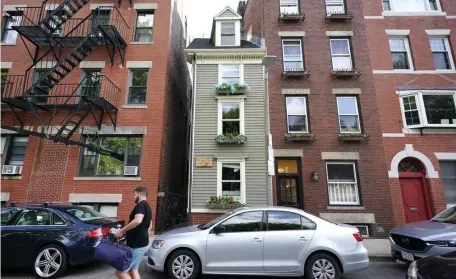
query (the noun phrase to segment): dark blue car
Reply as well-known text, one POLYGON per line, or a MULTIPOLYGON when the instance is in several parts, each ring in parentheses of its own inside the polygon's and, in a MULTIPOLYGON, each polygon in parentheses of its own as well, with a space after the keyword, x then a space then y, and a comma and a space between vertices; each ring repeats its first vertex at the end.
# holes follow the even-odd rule
POLYGON ((114 218, 109 218, 98 212, 82 206, 60 205, 52 205, 47 204, 43 205, 12 206, 1 209, 1 268, 10 268, 23 267, 32 268, 39 278, 54 278, 64 274, 68 266, 81 264, 93 261, 94 249, 102 237, 108 235, 111 229, 120 227, 123 223, 114 218))

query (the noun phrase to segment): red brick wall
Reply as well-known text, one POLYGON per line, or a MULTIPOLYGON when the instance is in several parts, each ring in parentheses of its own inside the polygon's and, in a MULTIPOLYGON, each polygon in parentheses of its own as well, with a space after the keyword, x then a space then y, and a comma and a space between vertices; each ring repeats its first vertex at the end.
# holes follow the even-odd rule
MULTIPOLYGON (((187 82, 187 67, 182 73, 174 67, 169 73, 169 49, 172 41, 170 33, 171 15, 171 8, 170 1, 157 0, 158 7, 155 13, 153 36, 153 44, 143 45, 127 45, 125 61, 153 61, 153 67, 149 69, 147 89, 147 109, 130 109, 121 107, 126 103, 128 70, 125 65, 121 65, 120 56, 116 53, 114 65, 110 66, 109 56, 105 47, 98 48, 84 61, 106 61, 106 67, 100 72, 108 77, 122 90, 114 104, 118 109, 117 120, 117 126, 147 126, 147 134, 143 136, 140 170, 141 181, 78 181, 73 179, 78 174, 80 148, 75 146, 66 146, 30 136, 21 180, 2 180, 2 192, 10 192, 10 201, 57 201, 68 202, 70 193, 118 193, 123 194, 123 199, 119 207, 118 218, 127 219, 133 204, 132 191, 139 186, 146 186, 149 190, 149 201, 153 210, 153 220, 155 220, 158 187, 160 180, 160 167, 162 155, 162 147, 166 148, 175 142, 163 141, 165 97, 167 93, 167 75, 180 76, 187 82)), ((16 46, 1 46, 2 62, 14 62, 8 74, 23 74, 26 68, 30 66, 32 62, 22 41, 18 36, 16 46)), ((127 37, 127 43, 133 38, 134 27, 136 19, 136 10, 129 7, 128 1, 122 1, 120 12, 130 27, 127 37)), ((174 92, 174 96, 181 95, 179 99, 175 98, 166 106, 179 106, 180 99, 184 99, 184 111, 187 107, 185 102, 187 88, 180 88, 174 92)), ((79 83, 82 71, 78 68, 71 72, 61 83, 79 83)), ((27 4, 33 6, 41 5, 41 1, 21 0, 4 0, 1 5, 27 4)), ((39 123, 32 113, 25 113, 26 125, 33 125, 36 130, 39 123)), ((16 124, 12 112, 4 111, 6 117, 2 117, 2 122, 16 124)), ((81 17, 88 14, 90 3, 103 3, 103 1, 92 1, 74 16, 81 17)), ((94 126, 94 121, 88 118, 82 126, 94 126)), ((172 118, 170 124, 176 121, 184 122, 183 113, 182 117, 172 118)), ((106 115, 102 124, 111 125, 109 119, 106 115)), ((185 137, 177 144, 185 146, 185 137)), ((148 3, 151 1, 139 0, 134 3, 148 3)), ((74 135, 73 139, 79 139, 80 135, 74 135)), ((44 114, 44 119, 48 120, 49 115, 44 114)), ((179 167, 175 173, 181 172, 179 167)), ((177 130, 177 126, 170 127, 177 130)))
POLYGON ((221 215, 220 213, 192 213, 191 215, 191 219, 190 221, 192 225, 207 223, 217 217, 221 215))

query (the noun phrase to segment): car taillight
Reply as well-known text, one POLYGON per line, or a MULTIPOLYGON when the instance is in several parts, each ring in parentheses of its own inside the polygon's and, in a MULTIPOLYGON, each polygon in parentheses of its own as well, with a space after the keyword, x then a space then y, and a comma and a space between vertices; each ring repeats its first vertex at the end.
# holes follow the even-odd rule
POLYGON ((100 237, 106 235, 110 232, 110 228, 99 228, 92 230, 88 232, 88 237, 91 238, 95 238, 100 237))
POLYGON ((363 237, 362 237, 361 233, 357 232, 355 233, 353 233, 354 238, 358 241, 356 242, 361 242, 363 241, 363 237))

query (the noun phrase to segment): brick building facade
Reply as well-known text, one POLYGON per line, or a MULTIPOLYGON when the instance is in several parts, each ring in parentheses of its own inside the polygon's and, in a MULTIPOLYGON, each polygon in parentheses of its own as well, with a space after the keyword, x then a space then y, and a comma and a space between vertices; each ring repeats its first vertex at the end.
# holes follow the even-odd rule
POLYGON ((2 2, 2 13, 3 17, 1 54, 2 84, 2 165, 22 166, 16 175, 2 175, 2 204, 10 202, 68 202, 84 204, 121 219, 127 219, 134 202, 132 192, 137 186, 146 186, 149 190, 148 200, 152 206, 156 230, 164 229, 176 221, 163 219, 160 214, 165 211, 176 210, 185 215, 186 205, 190 120, 191 84, 184 53, 186 35, 184 26, 182 1, 107 1, 74 1, 65 13, 77 10, 70 19, 68 15, 64 18, 54 15, 58 20, 66 20, 59 30, 51 29, 57 21, 51 21, 51 27, 40 25, 45 31, 53 30, 54 36, 65 39, 60 41, 65 55, 81 47, 80 53, 91 51, 87 57, 81 57, 61 81, 53 86, 43 87, 43 82, 37 86, 40 81, 39 71, 45 76, 51 71, 55 72, 47 76, 48 80, 56 79, 56 66, 60 65, 63 58, 47 54, 34 64, 32 57, 37 48, 40 55, 49 51, 49 45, 37 41, 32 45, 33 36, 24 34, 37 23, 32 11, 48 11, 59 10, 60 1, 44 6, 41 2, 26 0, 7 0, 2 2), (92 149, 44 139, 43 134, 58 135, 71 112, 87 108, 80 105, 83 99, 90 105, 99 102, 85 96, 92 96, 96 90, 96 99, 112 108, 99 115, 103 109, 94 109, 93 117, 86 117, 79 127, 74 123, 60 135, 80 143, 96 142, 95 146, 117 152, 121 159, 101 154, 92 149), (72 45, 70 39, 75 40, 85 36, 86 41, 99 41, 91 48, 72 45), (23 105, 27 98, 37 107, 43 122, 42 124, 35 113, 23 105), (114 45, 115 52, 111 52, 111 45, 103 46, 102 37, 108 41, 117 39, 125 44, 114 45), (64 86, 74 89, 65 104, 63 97, 64 86), (182 208, 171 208, 171 200, 181 199, 182 208), (105 26, 117 31, 117 37, 109 38, 105 26), (44 87, 46 96, 21 98, 42 92, 44 87), (24 32, 22 39, 11 26, 16 26, 24 32), (129 175, 124 175, 124 166, 131 166, 129 175), (19 118, 15 116, 12 106, 18 112, 19 118), (56 111, 57 104, 64 108, 56 111), (32 132, 42 137, 30 135, 32 132))

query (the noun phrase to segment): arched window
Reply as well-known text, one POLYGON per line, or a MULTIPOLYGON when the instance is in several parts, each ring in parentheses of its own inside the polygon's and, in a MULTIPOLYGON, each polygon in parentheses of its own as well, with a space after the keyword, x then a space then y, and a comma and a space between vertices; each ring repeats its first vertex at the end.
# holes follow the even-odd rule
POLYGON ((400 172, 411 172, 418 173, 423 172, 423 170, 422 165, 420 161, 414 158, 405 158, 399 163, 398 170, 400 172))

